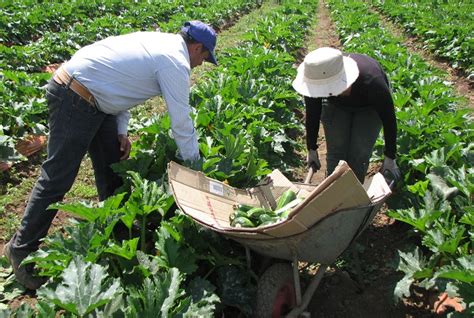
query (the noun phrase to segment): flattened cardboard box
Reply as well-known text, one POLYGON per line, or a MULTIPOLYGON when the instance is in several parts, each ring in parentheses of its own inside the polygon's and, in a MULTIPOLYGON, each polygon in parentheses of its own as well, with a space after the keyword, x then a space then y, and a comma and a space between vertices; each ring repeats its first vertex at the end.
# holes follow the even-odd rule
POLYGON ((237 237, 259 239, 269 239, 277 237, 286 237, 304 232, 320 220, 336 211, 349 208, 367 206, 382 200, 391 193, 382 176, 378 174, 363 187, 345 161, 341 161, 333 173, 318 185, 295 183, 288 180, 279 170, 275 170, 266 178, 269 183, 246 189, 238 189, 216 180, 206 177, 203 173, 192 170, 173 162, 169 163, 168 168, 169 182, 177 204, 183 212, 202 225, 218 232, 237 237), (288 219, 279 223, 255 228, 238 228, 230 226, 229 216, 233 213, 234 206, 238 204, 245 204, 253 206, 267 206, 275 201, 287 189, 293 189, 303 201, 290 212, 288 219), (273 198, 268 198, 269 194, 273 198))

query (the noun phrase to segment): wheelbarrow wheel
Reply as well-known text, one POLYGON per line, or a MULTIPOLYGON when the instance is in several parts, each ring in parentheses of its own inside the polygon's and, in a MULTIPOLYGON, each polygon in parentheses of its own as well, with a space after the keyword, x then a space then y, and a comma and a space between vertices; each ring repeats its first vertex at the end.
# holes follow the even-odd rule
POLYGON ((296 300, 292 266, 288 263, 278 263, 269 267, 263 274, 258 281, 257 294, 257 300, 256 304, 255 317, 273 317, 280 317, 290 312, 292 308, 296 305, 296 300))

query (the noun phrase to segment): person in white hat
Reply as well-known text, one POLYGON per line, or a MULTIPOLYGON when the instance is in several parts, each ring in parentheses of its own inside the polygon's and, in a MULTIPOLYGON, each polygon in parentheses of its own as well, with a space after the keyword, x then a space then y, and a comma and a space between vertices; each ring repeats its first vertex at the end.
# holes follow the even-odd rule
POLYGON ((318 170, 321 166, 319 159, 317 142, 320 120, 323 124, 327 148, 327 175, 331 174, 340 160, 345 160, 359 179, 363 183, 375 142, 383 126, 385 145, 384 154, 384 161, 381 171, 389 181, 397 181, 400 177, 400 171, 396 163, 396 144, 397 128, 395 112, 389 83, 386 75, 379 63, 371 57, 360 54, 351 54, 345 55, 339 50, 328 47, 323 47, 310 52, 299 67, 297 75, 292 84, 295 90, 304 96, 306 111, 306 139, 308 152, 307 159, 308 166, 312 166, 318 170))

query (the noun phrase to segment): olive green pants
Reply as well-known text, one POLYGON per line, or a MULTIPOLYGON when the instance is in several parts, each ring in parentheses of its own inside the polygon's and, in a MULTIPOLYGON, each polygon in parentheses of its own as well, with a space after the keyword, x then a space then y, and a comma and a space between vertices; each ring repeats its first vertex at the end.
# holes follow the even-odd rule
POLYGON ((327 175, 332 173, 340 160, 346 161, 349 165, 361 183, 363 183, 367 171, 373 148, 382 126, 381 121, 376 111, 370 108, 358 109, 355 111, 345 109, 329 104, 323 105, 321 120, 324 128, 327 148, 327 175))

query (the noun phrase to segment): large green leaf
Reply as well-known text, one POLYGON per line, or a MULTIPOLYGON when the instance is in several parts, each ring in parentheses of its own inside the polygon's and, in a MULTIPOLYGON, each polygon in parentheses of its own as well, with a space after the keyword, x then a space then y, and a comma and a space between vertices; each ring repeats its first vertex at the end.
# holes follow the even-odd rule
POLYGON ((398 269, 406 274, 397 284, 394 291, 394 294, 397 299, 401 299, 403 297, 410 297, 410 287, 415 281, 415 275, 423 271, 423 269, 426 265, 426 259, 422 256, 417 248, 412 252, 406 252, 398 251, 400 258, 399 262, 398 269))
POLYGON ((458 249, 461 243, 465 237, 465 230, 463 226, 458 226, 456 223, 448 225, 450 223, 446 222, 444 223, 436 222, 434 228, 427 231, 423 240, 423 244, 429 247, 432 251, 436 253, 456 255, 458 249), (443 227, 443 225, 447 225, 447 227, 443 227))
POLYGON ((124 258, 128 260, 130 260, 135 257, 137 251, 137 247, 139 238, 133 238, 135 239, 127 240, 123 240, 120 245, 117 244, 113 242, 103 251, 112 254, 117 255, 124 258))
POLYGON ((232 266, 222 266, 217 269, 218 277, 218 284, 219 294, 223 303, 229 306, 236 307, 249 317, 251 315, 255 304, 256 288, 256 284, 248 270, 240 267, 231 265, 232 266))
POLYGON ((432 173, 431 173, 427 175, 427 177, 431 182, 431 184, 435 191, 445 200, 446 200, 454 196, 459 192, 457 188, 455 187, 449 187, 444 179, 440 176, 436 174, 432 173))
POLYGON ((461 257, 462 258, 457 259, 456 264, 452 265, 446 265, 441 267, 436 273, 436 277, 442 278, 446 278, 471 284, 474 282, 474 255, 470 255, 461 257))
POLYGON ((160 261, 156 256, 150 255, 138 250, 136 254, 137 259, 139 264, 135 266, 142 272, 145 278, 154 275, 156 275, 162 268, 160 265, 160 261))
POLYGON ((105 267, 98 264, 93 264, 88 262, 84 262, 81 257, 75 257, 68 267, 66 268, 61 276, 62 280, 58 285, 55 290, 45 287, 38 290, 38 294, 62 308, 76 315, 83 316, 104 305, 122 293, 119 280, 115 279, 110 283, 107 283, 108 275, 105 267))
POLYGON ((36 306, 37 311, 36 316, 36 317, 41 318, 47 318, 52 317, 56 315, 56 312, 54 304, 41 300, 39 300, 36 306))
POLYGON ((219 301, 219 297, 215 293, 215 287, 208 281, 202 278, 197 277, 190 282, 186 291, 188 295, 192 296, 181 303, 180 306, 176 311, 179 317, 210 317, 214 315, 216 305, 219 301))
POLYGON ((178 299, 183 296, 184 292, 180 288, 180 284, 182 280, 178 269, 174 268, 170 268, 169 272, 158 274, 151 278, 146 278, 141 288, 132 288, 127 298, 127 302, 129 305, 127 309, 127 315, 133 317, 149 318, 164 317, 169 317, 177 303, 178 299))
MULTIPOLYGON (((19 154, 16 150, 14 141, 11 137, 3 135, 0 134, 0 161, 18 161, 24 157, 19 154)), ((1 129, 0 133, 2 133, 1 129)))
POLYGON ((109 217, 116 214, 122 213, 120 207, 124 198, 127 193, 122 193, 114 196, 109 197, 104 201, 97 204, 86 203, 84 202, 63 204, 65 203, 57 203, 50 205, 49 209, 60 209, 64 211, 69 212, 74 215, 80 218, 83 218, 91 222, 92 222, 98 219, 103 222, 109 217))
POLYGON ((158 238, 156 246, 158 257, 161 261, 159 265, 169 268, 175 267, 184 273, 190 274, 196 271, 197 267, 197 256, 192 248, 186 245, 185 242, 178 241, 170 234, 171 230, 171 227, 166 225, 163 221, 161 228, 157 232, 158 238))

